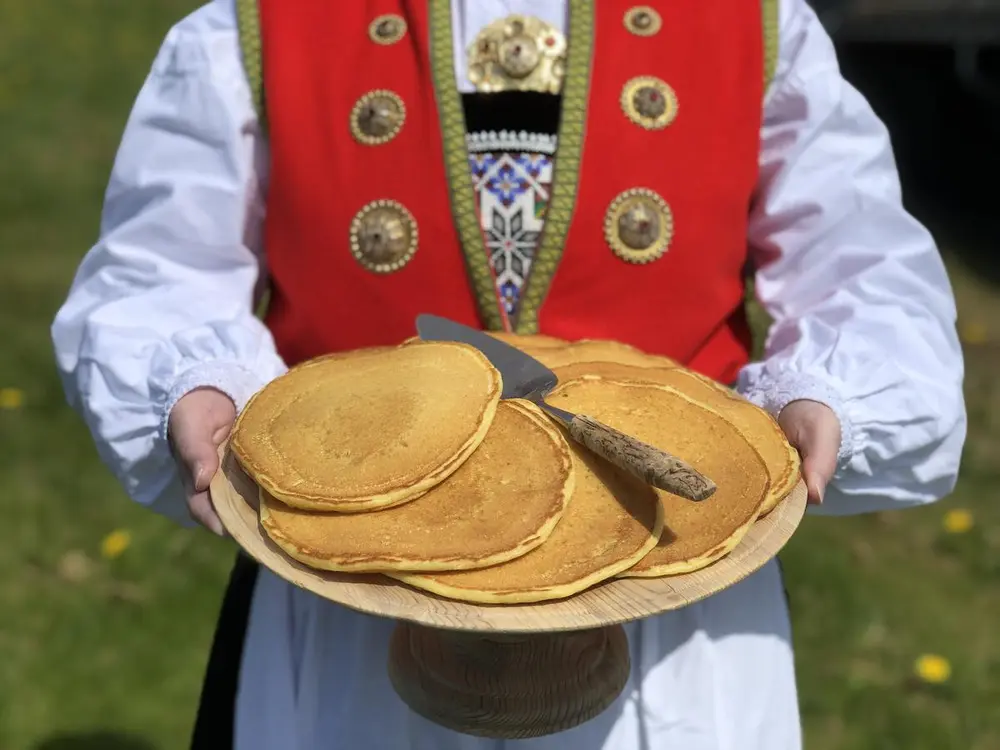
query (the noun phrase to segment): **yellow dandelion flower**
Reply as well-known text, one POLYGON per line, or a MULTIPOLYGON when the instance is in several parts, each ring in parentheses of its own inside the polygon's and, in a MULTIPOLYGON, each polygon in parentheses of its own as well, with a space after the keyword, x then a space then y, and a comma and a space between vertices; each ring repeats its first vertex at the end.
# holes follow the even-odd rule
POLYGON ((943 520, 943 525, 946 532, 953 534, 958 534, 967 532, 973 527, 974 523, 973 516, 968 510, 962 509, 954 509, 946 513, 943 520))
POLYGON ((104 558, 109 559, 114 559, 118 557, 129 547, 131 540, 131 535, 129 531, 125 530, 115 530, 104 537, 101 543, 101 553, 104 558))
POLYGON ((25 394, 21 389, 10 387, 0 388, 0 409, 12 410, 20 408, 24 404, 25 398, 25 394))
POLYGON ((977 321, 972 321, 961 324, 959 328, 959 335, 962 342, 971 345, 978 345, 986 343, 989 338, 989 333, 985 324, 977 321))
POLYGON ((914 671, 917 677, 926 683, 937 684, 941 684, 947 682, 950 678, 952 670, 950 663, 947 659, 939 655, 931 654, 924 654, 917 659, 914 665, 914 671))

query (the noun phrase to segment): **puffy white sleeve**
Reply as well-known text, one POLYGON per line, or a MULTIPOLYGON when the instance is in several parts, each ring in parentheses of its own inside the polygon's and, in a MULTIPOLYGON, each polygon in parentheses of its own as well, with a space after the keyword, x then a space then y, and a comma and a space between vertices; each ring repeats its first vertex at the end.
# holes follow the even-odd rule
POLYGON ((962 391, 963 359, 955 327, 956 311, 949 281, 933 238, 902 206, 899 182, 887 130, 862 96, 842 78, 830 39, 804 0, 783 0, 779 65, 765 104, 758 192, 751 214, 750 245, 756 272, 756 295, 775 321, 767 337, 765 359, 742 370, 737 389, 775 415, 792 400, 809 399, 825 403, 836 412, 843 428, 839 467, 819 513, 850 514, 933 502, 954 488, 966 431, 966 417, 962 391))
POLYGON ((261 270, 256 246, 261 204, 255 160, 257 127, 247 83, 241 69, 235 30, 220 13, 220 2, 196 12, 170 32, 131 112, 107 188, 99 239, 83 260, 67 298, 51 327, 56 357, 70 403, 81 413, 93 435, 100 454, 133 499, 185 524, 190 521, 167 440, 166 419, 175 401, 196 386, 213 386, 228 394, 240 408, 254 391, 285 369, 268 331, 253 314, 254 292, 261 270))

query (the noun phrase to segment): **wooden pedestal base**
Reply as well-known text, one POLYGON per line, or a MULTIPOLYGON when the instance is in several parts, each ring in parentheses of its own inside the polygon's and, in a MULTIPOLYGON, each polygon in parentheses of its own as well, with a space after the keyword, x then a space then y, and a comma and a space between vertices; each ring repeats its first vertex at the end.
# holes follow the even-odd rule
POLYGON ((507 739, 536 737, 570 729, 598 715, 614 701, 625 686, 631 666, 626 636, 620 625, 576 632, 508 635, 448 631, 400 622, 392 635, 389 657, 389 676, 396 691, 413 711, 447 728, 470 735, 507 739))

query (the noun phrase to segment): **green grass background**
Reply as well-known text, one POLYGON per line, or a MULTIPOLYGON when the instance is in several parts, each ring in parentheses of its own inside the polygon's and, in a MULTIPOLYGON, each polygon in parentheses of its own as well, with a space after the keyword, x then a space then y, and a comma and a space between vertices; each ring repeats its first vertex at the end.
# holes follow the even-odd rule
MULTIPOLYGON (((25 404, 0 413, 0 750, 167 750, 186 747, 212 627, 234 549, 204 533, 182 531, 130 504, 98 461, 82 425, 65 405, 52 360, 47 328, 81 257, 96 236, 102 192, 127 111, 167 27, 195 5, 191 0, 0 0, 0 386, 24 390, 25 404), (130 531, 132 544, 117 560, 100 556, 101 539, 116 528, 130 531)), ((967 349, 970 437, 961 484, 951 500, 920 510, 847 519, 808 519, 783 555, 793 611, 802 707, 809 750, 1000 750, 1000 468, 1000 303, 995 289, 949 257, 964 322, 984 328, 967 349), (951 681, 939 686, 920 685, 912 678, 913 662, 922 653, 940 653, 954 666, 951 681), (955 507, 972 511, 976 526, 964 535, 946 535, 941 517, 955 507)))

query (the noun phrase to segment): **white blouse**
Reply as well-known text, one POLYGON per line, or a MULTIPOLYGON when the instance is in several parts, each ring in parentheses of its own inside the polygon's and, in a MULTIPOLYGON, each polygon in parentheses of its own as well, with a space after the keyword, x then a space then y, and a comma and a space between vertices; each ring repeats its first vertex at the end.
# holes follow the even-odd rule
MULTIPOLYGON (((887 131, 860 94, 841 78, 831 41, 804 0, 784 0, 780 14, 780 58, 766 101, 761 137, 760 178, 749 229, 759 297, 776 321, 768 336, 766 359, 743 369, 738 388, 774 414, 793 399, 810 398, 832 406, 843 426, 840 468, 819 512, 852 513, 930 502, 948 493, 954 485, 965 433, 962 356, 955 329, 955 308, 946 273, 931 235, 901 206, 900 189, 887 131)), ((171 29, 131 112, 108 186, 99 239, 85 258, 51 330, 68 399, 86 420, 103 458, 136 501, 184 523, 190 523, 164 428, 172 404, 195 386, 216 386, 242 406, 253 392, 285 370, 269 332, 253 314, 253 301, 266 271, 260 240, 267 182, 267 143, 261 134, 241 62, 232 0, 214 0, 171 29)), ((453 3, 458 85, 467 88, 462 50, 486 22, 513 12, 535 14, 563 27, 565 0, 470 0, 453 3)))

